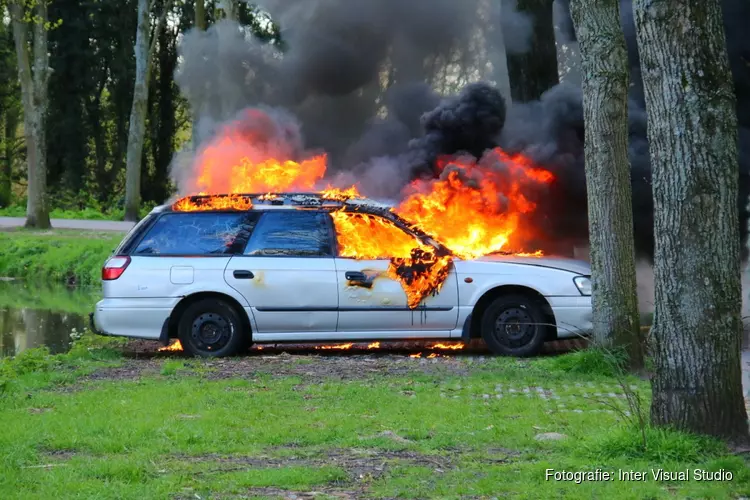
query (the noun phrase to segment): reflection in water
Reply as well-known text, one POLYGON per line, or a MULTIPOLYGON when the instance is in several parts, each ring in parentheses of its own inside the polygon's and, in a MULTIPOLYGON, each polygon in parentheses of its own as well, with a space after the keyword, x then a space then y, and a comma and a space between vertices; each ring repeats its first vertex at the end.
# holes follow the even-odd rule
POLYGON ((0 282, 0 356, 12 356, 31 348, 48 346, 52 353, 66 352, 70 345, 70 334, 73 329, 80 331, 87 326, 87 312, 93 310, 93 306, 98 297, 98 291, 89 289, 73 289, 60 286, 45 286, 26 284, 0 282))

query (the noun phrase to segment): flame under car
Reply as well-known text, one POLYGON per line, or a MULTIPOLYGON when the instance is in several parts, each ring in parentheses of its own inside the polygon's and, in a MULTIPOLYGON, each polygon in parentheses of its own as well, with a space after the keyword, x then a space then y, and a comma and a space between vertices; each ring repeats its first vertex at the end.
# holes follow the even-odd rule
POLYGON ((591 328, 590 268, 586 262, 535 255, 488 255, 472 259, 453 251, 396 214, 388 205, 340 192, 330 193, 274 193, 191 196, 155 209, 131 230, 102 269, 103 297, 91 315, 92 328, 100 334, 159 340, 165 344, 176 338, 188 353, 199 356, 233 356, 253 343, 386 341, 391 340, 464 340, 481 337, 492 351, 500 355, 525 356, 537 354, 545 341, 588 334, 591 328))

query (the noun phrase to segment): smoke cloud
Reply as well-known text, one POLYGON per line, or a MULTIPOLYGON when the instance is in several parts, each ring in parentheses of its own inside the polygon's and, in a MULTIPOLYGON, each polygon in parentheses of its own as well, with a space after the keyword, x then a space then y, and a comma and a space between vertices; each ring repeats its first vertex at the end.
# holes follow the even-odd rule
MULTIPOLYGON (((175 78, 197 118, 198 155, 229 119, 247 122, 240 135, 268 144, 285 159, 299 161, 320 150, 328 153, 329 175, 333 185, 344 186, 357 182, 367 196, 396 199, 406 184, 414 179, 440 175, 434 168, 436 157, 446 154, 468 154, 480 159, 486 150, 499 146, 511 153, 521 153, 555 174, 555 181, 539 199, 536 223, 559 245, 588 241, 585 177, 583 165, 584 132, 581 89, 564 83, 547 91, 538 102, 506 104, 503 95, 490 80, 497 77, 501 46, 510 53, 523 53, 530 45, 532 20, 515 10, 515 1, 461 0, 263 0, 260 4, 280 26, 285 49, 257 41, 233 21, 220 21, 204 32, 193 30, 186 33, 180 48, 181 63, 175 78), (248 113, 247 108, 262 110, 267 119, 248 113)), ((634 83, 631 95, 629 123, 636 243, 638 255, 649 260, 653 254, 653 222, 646 120, 635 49, 630 0, 621 1, 634 83)), ((740 0, 723 0, 741 124, 750 127, 750 38, 741 36, 750 16, 750 8, 740 0)), ((175 157, 173 175, 182 191, 191 189, 195 153, 186 150, 175 157)), ((743 240, 746 234, 750 128, 741 130, 743 240)), ((560 28, 568 38, 575 38, 569 18, 562 16, 560 28)), ((249 141, 244 142, 254 155, 260 150, 249 141)), ((565 13, 566 0, 557 0, 565 13)))

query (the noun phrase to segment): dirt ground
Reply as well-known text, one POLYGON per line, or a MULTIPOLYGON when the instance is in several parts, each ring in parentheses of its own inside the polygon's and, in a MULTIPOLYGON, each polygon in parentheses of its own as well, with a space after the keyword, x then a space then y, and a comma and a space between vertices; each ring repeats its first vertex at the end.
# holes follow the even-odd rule
MULTIPOLYGON (((178 367, 183 373, 198 372, 209 379, 250 378, 263 374, 285 376, 298 376, 307 380, 317 380, 326 378, 353 379, 368 378, 384 372, 394 375, 414 373, 447 373, 459 375, 465 374, 475 365, 484 363, 493 356, 480 340, 465 346, 455 342, 380 342, 378 348, 368 348, 368 343, 342 344, 284 344, 253 346, 245 356, 228 359, 195 359, 180 351, 158 351, 162 346, 156 342, 144 341, 132 341, 124 349, 125 361, 121 366, 99 370, 89 376, 88 380, 114 379, 133 380, 142 376, 162 373, 166 360, 182 361, 185 366, 178 367)), ((545 344, 542 355, 554 355, 585 348, 587 344, 585 340, 554 341, 545 344)))

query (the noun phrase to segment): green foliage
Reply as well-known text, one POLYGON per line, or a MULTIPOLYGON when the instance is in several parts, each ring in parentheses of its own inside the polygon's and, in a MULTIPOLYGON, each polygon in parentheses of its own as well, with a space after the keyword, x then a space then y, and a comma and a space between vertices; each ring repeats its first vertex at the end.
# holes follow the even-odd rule
POLYGON ((12 361, 14 372, 18 375, 22 375, 33 372, 48 372, 52 365, 52 359, 48 348, 44 347, 40 347, 26 350, 14 357, 12 361))
POLYGON ((579 351, 561 356, 553 357, 546 361, 551 369, 573 374, 586 375, 598 375, 610 377, 614 377, 621 372, 620 367, 626 358, 624 353, 620 351, 611 351, 594 347, 579 351))
POLYGON ((0 397, 16 394, 26 390, 46 388, 52 385, 70 383, 77 377, 104 365, 111 365, 122 359, 121 348, 127 340, 123 338, 112 338, 97 336, 87 329, 82 332, 72 332, 72 345, 70 350, 65 354, 51 355, 46 347, 28 349, 13 357, 0 358, 0 397))
POLYGON ((714 458, 727 453, 726 445, 716 440, 707 437, 697 436, 674 430, 650 427, 646 430, 648 446, 644 449, 641 445, 641 430, 633 426, 622 426, 600 436, 589 444, 585 450, 589 454, 605 460, 621 457, 632 459, 644 459, 658 463, 681 462, 696 463, 709 458, 714 458))
POLYGON ((15 231, 13 232, 0 232, 0 247, 3 251, 0 255, 0 276, 8 276, 26 279, 32 281, 51 281, 80 284, 91 284, 98 283, 100 279, 101 267, 123 237, 122 233, 66 232, 39 232, 15 231))
POLYGON ((161 374, 167 376, 174 375, 181 371, 183 371, 186 369, 185 362, 181 360, 166 360, 162 365, 161 374))
MULTIPOLYGON (((94 208, 74 209, 53 208, 50 212, 50 217, 54 219, 102 220, 111 220, 120 221, 124 219, 124 209, 98 209, 94 208)), ((0 217, 26 217, 26 209, 25 205, 14 204, 5 208, 0 208, 0 217)), ((144 204, 140 211, 140 218, 144 217, 157 205, 154 203, 144 204)))

